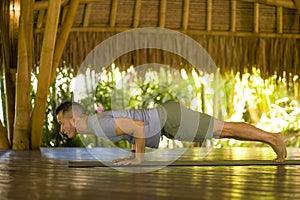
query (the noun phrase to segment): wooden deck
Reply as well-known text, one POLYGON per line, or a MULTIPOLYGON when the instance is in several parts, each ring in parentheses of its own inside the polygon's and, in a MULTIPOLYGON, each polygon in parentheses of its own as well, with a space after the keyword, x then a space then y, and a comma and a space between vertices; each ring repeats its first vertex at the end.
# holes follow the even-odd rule
MULTIPOLYGON (((122 199, 130 200, 135 199, 144 200, 170 199, 174 200, 179 199, 207 199, 211 200, 220 199, 300 199, 300 165, 260 166, 170 166, 143 173, 132 173, 108 167, 80 168, 68 168, 68 160, 91 160, 95 159, 85 148, 58 148, 56 149, 41 149, 41 151, 0 151, 0 200, 10 200, 19 199, 25 200, 42 199, 68 199, 72 200, 81 199, 103 199, 107 200, 122 199)), ((203 159, 207 161, 222 160, 242 160, 253 159, 262 160, 271 159, 274 155, 269 148, 235 148, 233 149, 214 149, 203 159)), ((181 156, 180 160, 201 160, 198 156, 199 149, 193 148, 181 156)), ((300 149, 288 149, 289 160, 300 160, 300 149)), ((172 150, 162 150, 155 153, 162 155, 172 156, 172 150)), ((105 155, 109 155, 110 149, 96 149, 105 155)))

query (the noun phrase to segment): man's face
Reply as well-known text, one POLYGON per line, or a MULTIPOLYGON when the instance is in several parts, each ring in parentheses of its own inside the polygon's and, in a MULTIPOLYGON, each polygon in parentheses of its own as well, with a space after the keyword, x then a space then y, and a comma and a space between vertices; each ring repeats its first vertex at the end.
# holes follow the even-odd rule
POLYGON ((61 127, 61 132, 65 134, 70 138, 76 137, 75 136, 77 132, 75 126, 74 120, 72 115, 70 113, 66 113, 64 114, 61 112, 59 112, 57 116, 57 120, 61 127))

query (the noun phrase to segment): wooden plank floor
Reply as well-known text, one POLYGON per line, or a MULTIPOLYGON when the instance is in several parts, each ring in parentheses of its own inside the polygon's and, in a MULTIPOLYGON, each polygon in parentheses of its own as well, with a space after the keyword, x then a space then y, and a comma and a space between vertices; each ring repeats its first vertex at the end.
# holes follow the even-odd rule
MULTIPOLYGON (((10 200, 19 199, 25 200, 42 199, 67 199, 71 200, 82 199, 87 200, 94 199, 117 200, 124 199, 154 200, 161 199, 207 199, 211 200, 218 199, 292 199, 300 199, 300 166, 296 165, 270 166, 204 166, 196 167, 192 166, 166 167, 143 173, 132 173, 108 167, 94 168, 68 168, 68 160, 95 159, 85 148, 58 148, 56 149, 41 149, 41 151, 8 151, 0 150, 0 200, 10 200)), ((271 159, 274 155, 269 148, 234 148, 232 149, 213 149, 204 160, 224 160, 271 159)), ((180 160, 201 160, 198 155, 199 149, 193 148, 181 156, 180 160)), ((288 149, 288 159, 300 160, 300 149, 288 149)), ((155 153, 172 157, 172 150, 163 150, 155 153)), ((108 149, 96 149, 104 154, 110 154, 108 149)))

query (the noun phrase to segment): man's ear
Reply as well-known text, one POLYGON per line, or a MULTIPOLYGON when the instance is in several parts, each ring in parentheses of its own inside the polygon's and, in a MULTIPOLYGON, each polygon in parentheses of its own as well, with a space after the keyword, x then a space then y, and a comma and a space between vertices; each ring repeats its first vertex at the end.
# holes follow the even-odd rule
POLYGON ((75 117, 73 115, 72 118, 70 120, 71 125, 74 127, 75 127, 76 121, 75 117))

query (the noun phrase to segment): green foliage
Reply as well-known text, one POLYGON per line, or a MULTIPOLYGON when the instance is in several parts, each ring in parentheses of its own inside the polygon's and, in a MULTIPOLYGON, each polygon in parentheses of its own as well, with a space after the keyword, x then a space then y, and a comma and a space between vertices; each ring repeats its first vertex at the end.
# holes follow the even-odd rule
MULTIPOLYGON (((50 87, 50 88, 47 100, 46 113, 44 123, 43 133, 42 144, 41 146, 46 147, 62 147, 79 146, 83 146, 81 140, 78 136, 73 139, 70 139, 65 135, 60 132, 60 127, 56 119, 55 110, 57 106, 61 103, 65 101, 72 101, 72 93, 70 87, 72 81, 74 77, 74 74, 72 69, 65 66, 63 69, 57 70, 57 74, 55 80, 50 87)), ((32 83, 31 86, 31 91, 30 96, 31 94, 32 103, 33 105, 36 92, 37 78, 37 73, 32 73, 31 78, 32 83)))
MULTIPOLYGON (((298 76, 287 76, 282 77, 272 76, 266 79, 262 79, 259 70, 255 68, 250 72, 245 71, 243 74, 235 74, 231 72, 222 76, 218 73, 214 74, 206 74, 193 70, 189 74, 185 70, 177 71, 167 67, 161 67, 157 69, 151 68, 144 70, 135 69, 132 67, 125 71, 120 71, 119 68, 112 65, 110 70, 103 69, 101 74, 97 74, 91 70, 86 73, 80 83, 92 89, 86 92, 79 98, 79 102, 91 113, 95 113, 98 102, 102 104, 105 110, 117 109, 140 108, 150 108, 171 100, 175 101, 179 101, 194 110, 202 111, 228 121, 245 121, 253 124, 260 128, 270 131, 276 132, 280 131, 288 133, 294 133, 292 142, 287 143, 292 146, 300 146, 300 139, 294 137, 300 128, 300 112, 298 99, 298 76), (90 80, 97 80, 93 84, 90 80)), ((65 67, 57 72, 56 78, 50 89, 47 104, 43 136, 43 142, 42 146, 54 147, 63 146, 86 146, 90 147, 99 146, 111 146, 130 147, 127 142, 112 143, 108 141, 88 135, 78 136, 71 140, 64 135, 60 133, 60 127, 56 120, 55 109, 61 102, 73 100, 74 93, 74 73, 72 69, 65 67)), ((223 146, 244 146, 248 144, 242 142, 230 140, 224 141, 219 140, 215 145, 218 147, 223 146)), ((34 73, 32 76, 32 83, 31 98, 34 99, 36 88, 36 77, 34 73)))

